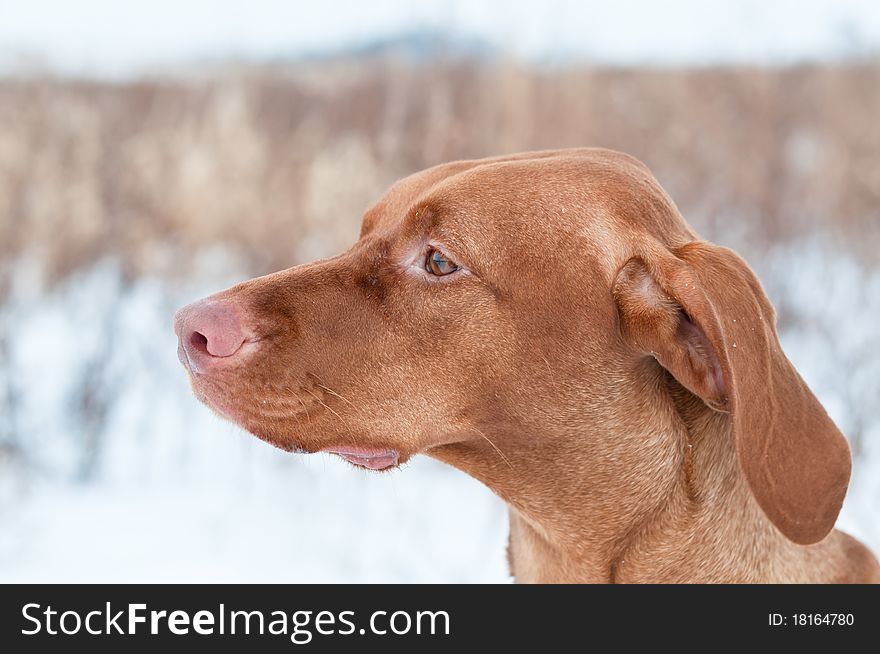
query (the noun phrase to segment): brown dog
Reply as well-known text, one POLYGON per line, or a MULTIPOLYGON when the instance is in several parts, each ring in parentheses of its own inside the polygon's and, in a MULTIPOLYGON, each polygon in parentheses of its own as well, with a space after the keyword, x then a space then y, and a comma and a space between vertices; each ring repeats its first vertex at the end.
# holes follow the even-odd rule
POLYGON ((880 582, 878 562, 865 547, 833 527, 848 484, 851 463, 847 443, 780 349, 772 307, 747 264, 730 250, 699 240, 647 169, 631 157, 604 149, 577 149, 444 164, 401 180, 365 215, 360 240, 345 254, 249 281, 180 310, 174 323, 196 395, 213 409, 268 442, 290 451, 333 452, 362 467, 386 470, 422 452, 462 469, 486 484, 509 504, 511 523, 509 559, 518 582, 880 582))

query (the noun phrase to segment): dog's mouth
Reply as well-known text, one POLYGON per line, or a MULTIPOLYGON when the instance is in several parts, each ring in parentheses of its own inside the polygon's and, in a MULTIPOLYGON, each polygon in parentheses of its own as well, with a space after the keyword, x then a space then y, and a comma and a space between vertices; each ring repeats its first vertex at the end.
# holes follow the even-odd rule
POLYGON ((225 394, 215 392, 215 388, 206 388, 200 384, 194 384, 194 391, 199 399, 221 417, 231 421, 258 438, 274 446, 289 452, 304 454, 320 452, 334 454, 356 466, 377 471, 393 468, 399 465, 402 459, 406 459, 398 449, 382 447, 366 447, 354 445, 344 445, 323 447, 305 434, 292 435, 288 438, 284 434, 284 425, 288 423, 291 417, 299 423, 300 419, 309 423, 320 416, 326 404, 303 406, 302 414, 297 413, 285 414, 279 419, 279 415, 266 415, 261 406, 245 408, 235 402, 229 402, 225 394))
POLYGON ((336 454, 350 463, 362 467, 373 470, 382 470, 396 466, 399 462, 400 456, 399 451, 392 449, 378 449, 347 446, 336 448, 327 448, 321 451, 329 453, 336 454))

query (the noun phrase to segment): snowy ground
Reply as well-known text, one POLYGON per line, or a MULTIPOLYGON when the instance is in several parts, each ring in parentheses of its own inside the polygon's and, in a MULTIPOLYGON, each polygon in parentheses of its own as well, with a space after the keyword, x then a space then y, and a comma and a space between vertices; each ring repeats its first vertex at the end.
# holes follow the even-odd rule
POLYGON ((322 455, 290 462, 256 449, 266 447, 219 429, 214 436, 231 463, 210 478, 150 483, 131 481, 107 482, 86 486, 42 485, 2 510, 3 529, 0 533, 0 582, 492 582, 508 580, 504 558, 507 526, 504 508, 486 489, 464 475, 423 459, 392 475, 367 475, 322 455))
MULTIPOLYGON (((304 457, 281 453, 219 420, 192 398, 177 360, 169 320, 175 306, 236 279, 221 275, 222 252, 204 266, 203 277, 216 285, 169 288, 149 279, 124 287, 113 263, 104 263, 43 297, 32 278, 20 273, 11 300, 0 311, 0 330, 6 329, 11 361, 6 367, 17 400, 1 418, 15 427, 14 443, 24 458, 0 458, 0 581, 150 581, 414 581, 507 582, 504 554, 507 532, 505 507, 487 489, 461 473, 422 457, 394 474, 366 474, 326 455, 304 457)), ((880 394, 880 358, 875 347, 880 301, 880 274, 868 272, 843 256, 823 258, 824 249, 805 245, 775 253, 758 267, 774 300, 793 318, 783 340, 791 358, 847 434, 859 429, 862 443, 840 525, 880 550, 880 425, 870 409, 880 394)), ((0 403, 2 398, 4 368, 0 366, 0 403)))

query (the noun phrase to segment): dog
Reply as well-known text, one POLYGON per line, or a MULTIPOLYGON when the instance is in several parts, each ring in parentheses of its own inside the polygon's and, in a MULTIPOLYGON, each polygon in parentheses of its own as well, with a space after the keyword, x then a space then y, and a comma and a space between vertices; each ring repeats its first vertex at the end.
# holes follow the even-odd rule
POLYGON ((291 452, 331 452, 364 469, 389 470, 422 453, 456 467, 483 482, 509 505, 509 563, 517 582, 818 582, 880 582, 880 565, 866 547, 833 527, 848 485, 851 463, 847 442, 782 352, 777 336, 774 310, 754 273, 734 251, 700 240, 643 163, 611 150, 587 148, 528 153, 440 165, 398 181, 364 216, 359 240, 344 254, 251 280, 181 309, 174 318, 180 356, 199 400, 261 439, 291 452))

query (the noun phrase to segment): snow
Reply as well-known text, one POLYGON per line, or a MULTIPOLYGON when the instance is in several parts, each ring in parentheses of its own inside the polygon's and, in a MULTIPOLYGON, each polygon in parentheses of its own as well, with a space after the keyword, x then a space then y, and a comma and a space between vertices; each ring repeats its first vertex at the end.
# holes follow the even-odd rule
MULTIPOLYGON (((186 287, 146 279, 126 284, 113 262, 104 261, 53 291, 38 292, 40 281, 23 272, 0 315, 0 332, 10 337, 10 372, 19 400, 14 417, 24 458, 0 460, 0 582, 320 581, 443 582, 508 582, 505 558, 507 519, 504 504, 482 485, 458 471, 423 457, 390 474, 367 473, 327 455, 300 456, 279 452, 215 417, 192 397, 176 356, 170 321, 174 307, 238 280, 219 264, 232 258, 219 250, 203 259, 201 272, 186 287), (100 419, 80 408, 84 377, 94 391, 100 419), (95 457, 86 451, 96 424, 95 457), (101 346, 112 335, 111 348, 101 346)), ((879 550, 880 423, 874 411, 880 377, 874 317, 880 314, 880 273, 864 268, 845 254, 808 242, 774 250, 756 266, 784 320, 783 346, 845 433, 862 432, 853 481, 838 525, 879 550)))
POLYGON ((0 582, 265 582, 502 582, 508 579, 504 557, 506 513, 498 501, 477 482, 423 458, 392 475, 368 475, 323 455, 286 461, 259 449, 269 447, 242 441, 222 430, 214 430, 218 448, 231 463, 193 480, 177 479, 162 483, 133 480, 76 486, 42 485, 1 512, 4 527, 0 539, 0 582))

